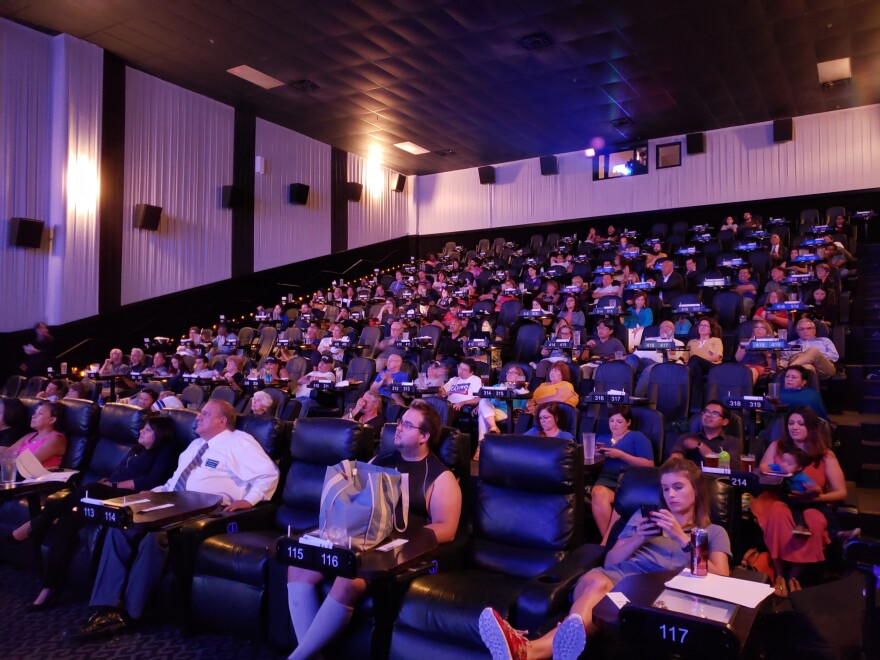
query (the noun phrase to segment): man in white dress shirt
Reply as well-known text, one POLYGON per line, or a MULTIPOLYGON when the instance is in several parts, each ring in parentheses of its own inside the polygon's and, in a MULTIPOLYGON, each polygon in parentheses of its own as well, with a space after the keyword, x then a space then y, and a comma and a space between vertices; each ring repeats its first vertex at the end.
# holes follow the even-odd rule
MULTIPOLYGON (((166 483, 155 488, 156 492, 189 491, 220 495, 225 511, 247 509, 272 497, 278 484, 279 476, 277 467, 251 435, 235 429, 235 413, 231 405, 223 401, 212 399, 205 404, 197 419, 197 438, 181 453, 177 469, 166 483)), ((108 636, 127 630, 141 617, 147 600, 161 579, 168 555, 167 533, 116 529, 110 529, 106 538, 90 602, 91 606, 98 609, 80 629, 66 633, 67 638, 82 640, 108 636)))

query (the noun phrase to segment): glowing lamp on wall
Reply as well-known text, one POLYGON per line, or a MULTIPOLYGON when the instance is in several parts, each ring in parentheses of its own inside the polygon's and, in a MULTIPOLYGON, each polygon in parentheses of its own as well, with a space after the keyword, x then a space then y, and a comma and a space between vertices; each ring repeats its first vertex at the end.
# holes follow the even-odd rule
POLYGON ((99 191, 99 184, 96 164, 87 157, 82 155, 69 161, 67 176, 67 198, 68 208, 82 212, 95 212, 99 191))
POLYGON ((382 168, 382 155, 381 146, 373 143, 370 147, 364 173, 364 185, 371 194, 381 194, 384 184, 384 174, 382 168))

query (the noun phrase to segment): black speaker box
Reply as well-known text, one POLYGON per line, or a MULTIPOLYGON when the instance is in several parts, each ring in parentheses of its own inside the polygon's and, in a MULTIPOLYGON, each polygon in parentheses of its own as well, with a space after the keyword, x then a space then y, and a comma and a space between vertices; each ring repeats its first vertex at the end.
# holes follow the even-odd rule
POLYGON ((10 244, 15 247, 36 248, 40 248, 42 244, 44 222, 36 219, 20 218, 11 218, 10 223, 10 244))
POLYGON ((481 184, 494 184, 496 180, 495 173, 495 168, 492 166, 484 166, 478 168, 479 175, 479 179, 481 184))
POLYGON ((155 206, 147 204, 138 204, 135 206, 134 219, 134 228, 139 229, 153 231, 157 231, 159 227, 162 213, 162 207, 155 206))
POLYGON ((793 123, 792 118, 784 118, 786 119, 775 120, 773 123, 773 141, 776 143, 790 141, 793 139, 793 123))
POLYGON ((222 187, 222 197, 221 204, 222 208, 230 209, 233 208, 241 203, 241 195, 238 188, 232 185, 227 185, 222 187))
POLYGON ((294 183, 289 185, 289 204, 306 205, 308 201, 310 187, 308 185, 300 183, 294 183))
POLYGON ((689 155, 701 154, 705 152, 705 134, 701 132, 702 133, 697 133, 687 134, 686 139, 686 153, 689 155))
POLYGON ((346 182, 344 186, 344 195, 346 200, 351 201, 360 201, 363 191, 363 184, 355 182, 346 182))
POLYGON ((550 175, 558 175, 558 159, 554 154, 549 156, 544 156, 540 157, 540 165, 541 175, 545 176, 550 175))
POLYGON ((406 183, 407 177, 404 175, 398 174, 394 191, 397 192, 403 192, 406 183))

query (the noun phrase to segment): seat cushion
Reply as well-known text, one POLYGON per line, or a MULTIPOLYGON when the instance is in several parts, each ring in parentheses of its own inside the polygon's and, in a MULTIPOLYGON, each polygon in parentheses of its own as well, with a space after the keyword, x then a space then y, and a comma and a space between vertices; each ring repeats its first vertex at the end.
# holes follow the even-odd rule
POLYGON ((273 531, 257 531, 215 535, 207 539, 201 544, 196 561, 195 572, 200 575, 211 575, 261 588, 265 585, 268 559, 274 554, 278 533, 273 531))
POLYGON ((463 570, 422 577, 413 581, 405 597, 397 622, 397 626, 405 626, 442 639, 449 638, 468 645, 483 648, 478 628, 478 618, 484 607, 494 607, 504 618, 509 616, 524 581, 475 570, 463 570))

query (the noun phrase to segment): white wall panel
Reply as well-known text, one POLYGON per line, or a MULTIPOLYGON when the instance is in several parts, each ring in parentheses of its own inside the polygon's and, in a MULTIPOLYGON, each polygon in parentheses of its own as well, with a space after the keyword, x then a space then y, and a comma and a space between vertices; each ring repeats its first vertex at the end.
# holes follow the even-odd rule
POLYGON ((221 209, 221 188, 232 183, 232 166, 234 110, 230 107, 132 69, 126 69, 126 123, 123 222, 122 305, 230 278, 231 209, 221 209), (133 207, 139 202, 163 207, 161 226, 158 232, 132 229, 133 207))
POLYGON ((593 182, 590 160, 580 151, 559 156, 560 175, 541 177, 537 159, 497 165, 495 186, 479 186, 476 169, 419 177, 417 208, 419 233, 430 234, 625 213, 872 188, 880 186, 880 106, 876 105, 794 118, 794 141, 776 144, 772 140, 772 123, 755 124, 708 132, 706 154, 686 156, 683 135, 649 141, 651 169, 648 175, 593 182), (682 141, 683 165, 678 168, 655 170, 655 145, 677 140, 682 141))
POLYGON ((330 146, 280 126, 258 119, 256 125, 256 155, 264 158, 265 165, 264 174, 255 173, 254 268, 258 271, 330 254, 330 222, 331 206, 330 183, 330 146), (288 191, 290 183, 303 183, 310 186, 308 204, 303 206, 288 204, 288 191))
POLYGON ((54 237, 49 265, 49 281, 47 289, 47 321, 51 324, 60 324, 98 314, 98 244, 97 208, 99 188, 103 77, 103 49, 63 34, 53 39, 53 135, 52 180, 61 183, 52 187, 52 221, 54 237))
POLYGON ((45 309, 49 253, 44 249, 40 250, 9 247, 9 218, 22 217, 43 220, 49 227, 50 217, 51 158, 51 96, 52 38, 0 18, 0 168, 4 184, 0 186, 0 276, 4 285, 0 288, 0 331, 19 330, 45 318, 45 309))
POLYGON ((404 191, 400 193, 394 191, 398 173, 380 165, 372 165, 368 160, 353 154, 347 154, 347 169, 348 181, 359 182, 365 184, 360 202, 348 202, 348 248, 351 249, 404 236, 408 232, 410 217, 414 210, 412 203, 415 177, 408 177, 404 191))

